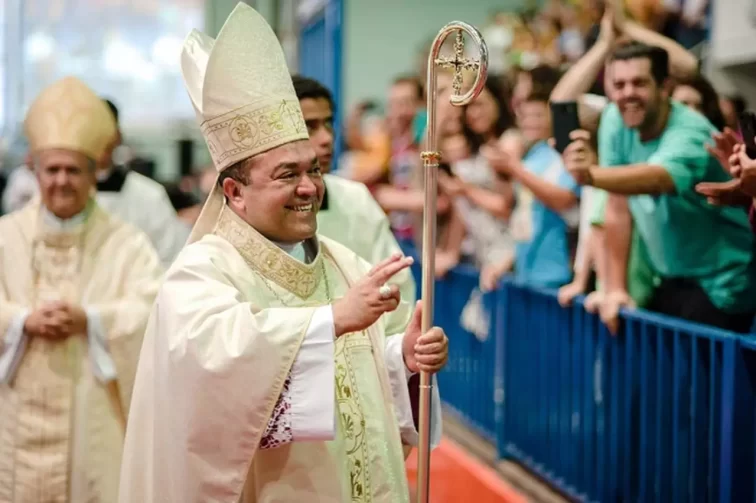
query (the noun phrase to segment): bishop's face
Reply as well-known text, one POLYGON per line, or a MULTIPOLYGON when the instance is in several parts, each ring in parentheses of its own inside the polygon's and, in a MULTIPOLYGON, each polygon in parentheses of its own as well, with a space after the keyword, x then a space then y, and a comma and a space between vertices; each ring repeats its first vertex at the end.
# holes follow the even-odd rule
POLYGON ((35 154, 33 159, 35 171, 39 186, 42 201, 46 208, 57 217, 63 219, 68 219, 83 211, 87 204, 94 181, 94 163, 84 155, 80 153, 61 149, 49 149, 35 154))
POLYGON ((324 185, 321 172, 315 152, 308 140, 300 140, 276 148, 255 157, 247 164, 247 183, 242 183, 236 180, 226 179, 223 183, 223 190, 231 208, 256 230, 272 241, 287 244, 294 244, 313 237, 317 229, 316 217, 324 195, 324 185))

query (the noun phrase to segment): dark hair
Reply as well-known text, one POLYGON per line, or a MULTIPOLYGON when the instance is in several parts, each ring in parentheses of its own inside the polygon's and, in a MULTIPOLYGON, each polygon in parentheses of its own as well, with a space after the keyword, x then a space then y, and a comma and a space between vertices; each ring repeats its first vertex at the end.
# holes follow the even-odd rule
POLYGON ((295 92, 299 100, 308 99, 326 99, 333 111, 334 105, 333 98, 331 92, 322 84, 319 81, 299 75, 294 75, 292 78, 295 92))
POLYGON ((745 99, 740 95, 726 95, 725 98, 732 103, 735 113, 739 116, 746 111, 747 107, 747 103, 745 99))
MULTIPOLYGON (((513 114, 510 107, 511 97, 511 93, 503 78, 495 75, 489 75, 485 83, 485 89, 490 92, 499 110, 499 115, 497 120, 494 125, 494 135, 498 137, 502 134, 514 124, 513 114)), ((484 138, 480 135, 471 130, 467 124, 466 117, 463 115, 463 133, 470 147, 471 153, 476 154, 484 142, 484 138)))
POLYGON ((416 96, 418 100, 422 100, 424 97, 424 87, 422 82, 417 76, 411 75, 404 75, 406 76, 401 76, 395 79, 392 84, 393 86, 405 84, 410 84, 415 88, 416 96))
POLYGON ((722 131, 725 126, 725 121, 724 116, 719 105, 719 96, 709 81, 700 74, 682 79, 675 80, 675 87, 682 86, 687 86, 692 88, 701 95, 702 113, 718 130, 722 131))
POLYGON ((178 184, 172 183, 164 183, 163 186, 165 189, 173 208, 178 211, 200 204, 200 202, 194 194, 181 190, 178 184))
POLYGON ((229 178, 245 185, 249 184, 248 164, 250 157, 236 162, 219 173, 217 183, 222 188, 224 181, 229 178))
POLYGON ((550 103, 550 92, 545 88, 534 88, 527 96, 522 102, 540 102, 546 104, 550 103))
POLYGON ((541 64, 529 69, 519 69, 517 74, 526 74, 530 76, 532 90, 536 92, 550 94, 558 83, 562 76, 562 72, 558 69, 546 64, 541 64))
POLYGON ((636 42, 619 47, 612 56, 611 61, 624 61, 644 58, 649 60, 651 65, 651 73, 657 85, 661 85, 666 81, 669 76, 669 56, 666 50, 660 47, 648 45, 636 42))
POLYGON ((116 105, 109 99, 105 99, 103 100, 110 110, 113 116, 116 123, 116 125, 118 125, 119 119, 119 111, 116 105))

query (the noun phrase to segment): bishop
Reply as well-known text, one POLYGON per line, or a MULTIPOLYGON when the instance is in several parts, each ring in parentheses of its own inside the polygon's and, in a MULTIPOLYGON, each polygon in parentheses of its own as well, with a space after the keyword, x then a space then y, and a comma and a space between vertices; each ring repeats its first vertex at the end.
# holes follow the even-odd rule
MULTIPOLYGON (((188 241, 165 277, 151 315, 139 363, 124 456, 120 502, 371 502, 400 503, 409 501, 403 449, 418 443, 410 378, 419 371, 435 373, 446 363, 448 343, 440 327, 420 333, 421 307, 403 303, 393 277, 413 262, 397 253, 372 267, 348 248, 315 233, 324 190, 322 175, 277 37, 261 16, 246 4, 239 3, 215 40, 195 30, 186 40, 181 61, 185 82, 219 176, 188 241)), ((434 441, 440 438, 440 412, 434 409, 434 441)))
POLYGON ((122 449, 136 363, 151 304, 157 292, 161 271, 159 258, 144 234, 101 210, 93 198, 96 163, 116 133, 113 117, 101 99, 81 81, 70 76, 51 85, 32 103, 23 125, 29 141, 31 165, 41 193, 22 209, 0 218, 0 412, 0 501, 20 503, 113 502, 117 497, 122 449))

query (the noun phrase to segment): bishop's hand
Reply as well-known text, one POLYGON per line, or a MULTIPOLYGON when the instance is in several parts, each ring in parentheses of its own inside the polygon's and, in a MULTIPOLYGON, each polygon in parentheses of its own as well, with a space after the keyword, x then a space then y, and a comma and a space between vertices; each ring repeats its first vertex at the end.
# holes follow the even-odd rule
POLYGON ((61 340, 75 334, 82 334, 86 332, 87 328, 87 317, 85 312, 81 307, 58 301, 45 304, 27 316, 24 325, 24 332, 31 336, 44 337, 53 340, 61 340))
POLYGON ((433 374, 441 370, 445 365, 448 359, 448 340, 443 330, 439 327, 432 327, 426 334, 421 334, 422 310, 422 301, 418 301, 412 318, 404 334, 402 346, 404 361, 407 368, 414 373, 422 371, 433 374))
POLYGON ((81 306, 70 304, 65 304, 61 307, 71 320, 71 334, 84 334, 88 327, 88 322, 85 310, 81 306))
POLYGON ((65 308, 65 304, 61 302, 53 302, 44 305, 34 311, 27 316, 24 325, 24 331, 27 335, 46 338, 54 340, 62 339, 67 337, 72 333, 73 325, 73 320, 65 308))
POLYGON ((399 306, 400 294, 397 285, 390 285, 386 283, 396 274, 410 266, 413 262, 413 257, 405 257, 397 253, 377 265, 348 291, 345 296, 333 303, 333 315, 336 337, 346 334, 363 330, 375 323, 382 314, 395 310, 399 306))

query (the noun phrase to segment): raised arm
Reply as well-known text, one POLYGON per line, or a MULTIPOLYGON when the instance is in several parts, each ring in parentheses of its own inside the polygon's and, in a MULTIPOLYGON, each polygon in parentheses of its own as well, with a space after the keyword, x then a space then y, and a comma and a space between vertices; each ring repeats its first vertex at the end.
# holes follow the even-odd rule
POLYGON ((552 102, 575 101, 590 90, 614 48, 616 40, 616 31, 614 25, 614 16, 608 8, 607 12, 602 19, 600 33, 597 41, 576 63, 569 68, 559 81, 549 97, 552 102))
MULTIPOLYGON (((335 433, 335 401, 312 398, 321 396, 334 397, 335 368, 334 359, 334 344, 336 339, 344 335, 366 329, 372 325, 385 313, 396 312, 400 304, 398 285, 391 284, 389 295, 380 294, 380 289, 412 263, 412 259, 402 258, 401 253, 397 252, 377 264, 373 269, 363 268, 368 273, 354 285, 343 298, 315 310, 305 335, 260 442, 260 449, 279 447, 293 441, 316 441, 333 440, 335 433)), ((404 330, 407 322, 398 324, 395 328, 404 330)), ((407 310, 398 310, 400 318, 407 310)))
POLYGON ((640 24, 629 20, 625 20, 622 27, 624 33, 629 37, 634 40, 648 45, 660 47, 666 50, 669 56, 670 75, 677 78, 685 78, 689 77, 697 72, 699 68, 699 63, 697 58, 682 46, 673 40, 640 24))
MULTIPOLYGON (((270 422, 305 338, 315 340, 311 334, 324 331, 315 315, 319 307, 260 309, 262 297, 267 291, 264 283, 246 284, 251 293, 243 294, 232 278, 201 253, 195 253, 171 270, 162 285, 154 305, 143 343, 130 411, 122 465, 120 501, 236 501, 241 493, 250 463, 259 448, 265 433, 277 429, 270 422), (182 484, 170 484, 168 480, 180 480, 182 484)), ((320 396, 334 396, 333 375, 320 396)), ((318 405, 333 407, 332 399, 318 405)), ((326 346, 334 344, 332 335, 326 346)), ((331 348, 330 365, 334 362, 331 348)))

